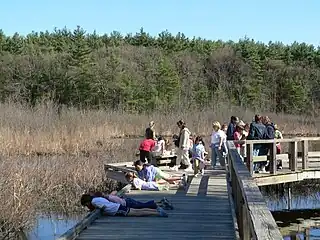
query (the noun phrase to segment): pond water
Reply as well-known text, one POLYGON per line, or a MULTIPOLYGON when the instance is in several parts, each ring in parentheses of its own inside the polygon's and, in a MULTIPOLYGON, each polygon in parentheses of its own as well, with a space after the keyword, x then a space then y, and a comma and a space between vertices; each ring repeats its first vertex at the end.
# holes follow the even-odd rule
MULTIPOLYGON (((287 195, 285 194, 276 196, 273 194, 267 193, 262 191, 266 199, 269 209, 274 212, 274 216, 283 234, 285 240, 297 239, 294 236, 298 236, 302 239, 306 239, 304 235, 305 227, 303 226, 308 226, 309 232, 308 231, 309 239, 320 239, 320 188, 319 192, 315 191, 311 194, 304 195, 292 193, 291 210, 303 209, 303 211, 294 211, 293 215, 287 215, 288 203, 287 195), (315 209, 311 211, 305 211, 305 209, 315 209)), ((49 216, 45 215, 39 217, 33 230, 27 233, 28 240, 53 240, 72 227, 83 217, 83 215, 75 216, 69 217, 71 216, 53 215, 49 216)), ((123 143, 130 149, 136 149, 141 139, 134 138, 132 139, 122 139, 123 143)), ((309 151, 320 151, 320 142, 310 144, 309 151)), ((205 138, 209 143, 209 137, 205 138)), ((284 150, 287 148, 284 145, 284 150)))
POLYGON ((49 216, 45 215, 43 215, 38 218, 36 223, 34 229, 27 233, 27 239, 30 240, 54 240, 58 237, 76 224, 83 217, 82 215, 76 216, 71 216, 53 215, 49 216))
POLYGON ((299 239, 306 239, 306 235, 308 235, 310 239, 320 239, 320 197, 319 186, 311 186, 304 183, 298 188, 292 188, 292 197, 289 205, 288 192, 286 188, 277 194, 269 192, 264 188, 261 189, 269 208, 272 212, 275 219, 285 239, 298 239, 295 237, 299 236, 299 239))

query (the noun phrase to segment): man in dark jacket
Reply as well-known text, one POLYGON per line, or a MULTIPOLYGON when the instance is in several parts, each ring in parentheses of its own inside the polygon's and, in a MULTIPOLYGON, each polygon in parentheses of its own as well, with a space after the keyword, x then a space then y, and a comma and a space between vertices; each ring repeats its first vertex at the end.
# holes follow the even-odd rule
MULTIPOLYGON (((262 116, 258 115, 255 115, 255 117, 254 122, 251 123, 248 137, 246 138, 249 140, 260 140, 265 139, 266 135, 266 127, 262 122, 262 116)), ((264 148, 263 144, 254 144, 253 147, 253 156, 257 156, 264 155, 264 148)), ((258 172, 266 163, 257 164, 254 164, 254 168, 255 172, 258 172)))
POLYGON ((233 135, 235 131, 236 127, 236 125, 239 121, 239 118, 234 116, 233 117, 232 115, 231 120, 228 126, 227 131, 227 140, 234 140, 234 136, 233 135))

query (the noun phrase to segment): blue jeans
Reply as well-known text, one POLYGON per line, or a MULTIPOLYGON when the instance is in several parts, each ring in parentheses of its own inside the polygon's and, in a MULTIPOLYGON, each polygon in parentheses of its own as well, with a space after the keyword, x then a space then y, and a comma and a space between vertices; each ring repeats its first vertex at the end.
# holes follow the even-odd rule
POLYGON ((157 209, 158 206, 157 205, 154 200, 150 201, 144 203, 144 202, 137 201, 131 198, 125 198, 126 204, 126 205, 128 208, 139 209, 147 208, 150 209, 157 209))
MULTIPOLYGON (((260 144, 258 145, 254 145, 253 154, 253 156, 260 156, 267 155, 268 153, 268 147, 267 149, 264 145, 260 145, 260 144)), ((258 171, 264 167, 267 163, 266 161, 262 161, 264 162, 254 163, 253 164, 253 169, 254 171, 258 171)))
POLYGON ((219 148, 215 146, 211 146, 211 163, 212 167, 215 167, 217 163, 218 158, 219 159, 220 165, 221 166, 225 166, 225 156, 223 156, 222 151, 218 149, 219 148))

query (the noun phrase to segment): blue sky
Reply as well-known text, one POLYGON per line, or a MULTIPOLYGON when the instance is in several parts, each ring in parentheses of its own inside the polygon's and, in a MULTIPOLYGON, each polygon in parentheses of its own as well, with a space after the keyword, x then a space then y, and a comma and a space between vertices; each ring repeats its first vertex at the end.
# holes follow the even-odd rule
POLYGON ((52 31, 54 27, 61 28, 66 27, 72 29, 79 25, 89 32, 95 30, 100 34, 109 33, 115 30, 124 33, 136 33, 142 27, 153 36, 166 29, 172 33, 183 32, 189 37, 195 36, 215 40, 219 39, 236 41, 246 36, 263 42, 274 41, 281 41, 289 45, 292 41, 304 42, 320 46, 320 0, 314 0, 210 0, 162 0, 158 1, 152 0, 44 0, 9 0, 1 2, 0 13, 0 28, 7 34, 12 35, 15 31, 24 35, 33 31, 52 31))

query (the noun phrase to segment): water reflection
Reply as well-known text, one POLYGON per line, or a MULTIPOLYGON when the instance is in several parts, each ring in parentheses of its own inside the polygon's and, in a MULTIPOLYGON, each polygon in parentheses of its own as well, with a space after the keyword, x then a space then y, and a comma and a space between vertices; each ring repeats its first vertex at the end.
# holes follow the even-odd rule
POLYGON ((271 187, 262 187, 261 191, 265 198, 269 209, 271 210, 276 221, 284 238, 289 240, 298 239, 320 239, 320 189, 319 180, 311 180, 290 184, 291 190, 291 202, 288 198, 288 185, 275 185, 271 187))
POLYGON ((50 216, 40 216, 37 220, 36 224, 33 230, 28 233, 27 236, 28 240, 53 240, 55 239, 62 234, 75 225, 82 217, 83 216, 67 216, 69 217, 58 215, 52 215, 50 216))

